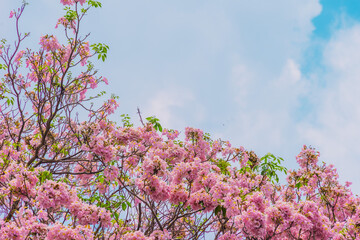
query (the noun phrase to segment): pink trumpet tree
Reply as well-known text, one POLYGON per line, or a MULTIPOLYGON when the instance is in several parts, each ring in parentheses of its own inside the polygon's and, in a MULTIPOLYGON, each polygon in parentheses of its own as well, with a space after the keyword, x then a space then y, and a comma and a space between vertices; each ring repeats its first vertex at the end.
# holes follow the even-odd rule
POLYGON ((66 15, 58 20, 55 26, 64 30, 64 43, 53 35, 41 36, 39 50, 23 49, 22 42, 30 35, 20 33, 19 20, 26 5, 9 14, 16 21, 17 39, 11 48, 4 40, 0 46, 1 68, 3 75, 0 87, 0 239, 121 239, 125 240, 208 239, 228 240, 235 239, 360 239, 360 199, 351 192, 349 183, 339 184, 337 171, 333 166, 318 162, 319 154, 314 148, 304 146, 297 158, 299 169, 287 171, 281 164, 282 159, 269 153, 260 159, 254 152, 232 146, 228 141, 213 140, 199 129, 185 128, 185 139, 181 140, 177 130, 163 129, 155 117, 147 118, 148 122, 139 127, 133 127, 126 115, 122 119, 123 125, 118 125, 108 118, 118 106, 115 96, 96 108, 90 102, 103 94, 89 96, 90 92, 100 84, 107 83, 107 78, 98 75, 89 59, 94 57, 105 60, 108 48, 105 44, 92 44, 79 31, 82 20, 91 8, 101 7, 101 3, 93 0, 60 0, 65 7, 66 15), (286 182, 281 184, 278 177, 279 171, 287 174, 286 182))

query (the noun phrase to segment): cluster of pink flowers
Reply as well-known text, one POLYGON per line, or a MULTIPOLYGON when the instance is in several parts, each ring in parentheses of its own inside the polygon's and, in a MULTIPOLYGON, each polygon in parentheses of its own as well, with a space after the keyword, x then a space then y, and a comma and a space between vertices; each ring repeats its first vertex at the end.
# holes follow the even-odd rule
POLYGON ((173 140, 175 139, 179 136, 180 132, 176 130, 171 130, 171 131, 167 129, 164 129, 162 133, 164 135, 166 135, 169 140, 173 140))
POLYGON ((10 13, 9 18, 13 18, 13 16, 17 13, 14 11, 10 11, 10 13))
MULTIPOLYGON (((22 164, 17 164, 14 162, 10 163, 5 171, 0 172, 0 180, 2 183, 6 183, 5 187, 0 188, 0 195, 13 194, 19 197, 19 198, 26 199, 27 195, 34 196, 37 194, 35 188, 38 181, 37 175, 39 170, 32 171, 28 169, 22 164)), ((8 151, 5 148, 3 152, 8 152, 9 156, 14 155, 12 159, 18 159, 17 153, 13 155, 8 151)), ((5 162, 0 160, 0 164, 4 166, 5 162)))
POLYGON ((59 25, 61 25, 65 27, 66 28, 75 30, 75 22, 74 20, 72 21, 67 20, 65 17, 60 17, 62 18, 59 18, 55 26, 55 28, 58 28, 59 25))
POLYGON ((93 205, 85 204, 84 203, 79 201, 74 201, 69 207, 69 208, 72 214, 79 219, 79 224, 84 225, 94 225, 98 223, 99 223, 99 220, 103 226, 109 227, 111 224, 111 217, 109 212, 103 209, 93 205))
POLYGON ((61 46, 58 41, 56 37, 52 35, 43 35, 45 36, 41 36, 39 44, 43 47, 44 50, 49 51, 56 51, 56 50, 61 48, 61 46))
POLYGON ((20 65, 21 63, 21 59, 25 53, 25 51, 23 50, 21 51, 19 51, 16 55, 14 59, 14 63, 15 61, 17 65, 20 65))
POLYGON ((89 42, 85 42, 80 48, 79 50, 79 54, 81 58, 81 61, 80 62, 82 66, 85 66, 87 64, 87 60, 90 54, 89 42))
POLYGON ((60 0, 60 2, 64 5, 70 5, 68 6, 74 5, 74 4, 79 2, 82 6, 86 1, 87 0, 60 0))
POLYGON ((53 180, 49 180, 45 182, 45 183, 41 185, 37 191, 38 193, 36 200, 39 204, 42 209, 46 209, 51 208, 55 209, 64 206, 69 206, 76 198, 76 193, 70 190, 68 185, 64 183, 52 181, 53 180))
POLYGON ((82 240, 93 239, 93 235, 91 229, 81 226, 76 226, 75 228, 69 227, 65 227, 63 224, 57 223, 55 225, 50 228, 48 233, 46 237, 46 240, 51 240, 55 239, 62 240, 67 240, 71 239, 78 240, 82 240))

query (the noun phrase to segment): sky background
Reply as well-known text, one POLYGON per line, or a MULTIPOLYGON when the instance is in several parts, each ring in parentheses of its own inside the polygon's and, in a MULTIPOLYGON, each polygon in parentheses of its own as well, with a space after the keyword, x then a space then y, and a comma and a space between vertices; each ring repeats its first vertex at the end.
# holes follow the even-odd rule
MULTIPOLYGON (((295 158, 304 144, 313 146, 322 153, 319 160, 334 164, 338 169, 341 180, 353 182, 353 191, 360 195, 360 0, 229 0, 225 1, 205 0, 183 0, 179 1, 151 0, 103 0, 103 8, 92 10, 83 25, 83 35, 91 31, 90 41, 103 42, 111 46, 106 63, 97 62, 96 66, 109 80, 109 86, 100 88, 120 96, 120 107, 113 119, 120 121, 120 114, 127 113, 138 123, 136 108, 139 107, 144 117, 155 115, 160 119, 163 126, 183 131, 186 126, 201 128, 213 137, 231 141, 234 146, 241 146, 254 151, 260 156, 270 152, 285 159, 285 165, 291 169, 297 168, 295 158)), ((54 29, 57 18, 64 14, 58 0, 28 0, 29 4, 23 16, 21 30, 32 33, 25 43, 27 47, 36 47, 41 34, 62 34, 54 29)), ((21 0, 0 0, 0 38, 14 39, 14 23, 8 18, 10 10, 21 6, 21 0)))

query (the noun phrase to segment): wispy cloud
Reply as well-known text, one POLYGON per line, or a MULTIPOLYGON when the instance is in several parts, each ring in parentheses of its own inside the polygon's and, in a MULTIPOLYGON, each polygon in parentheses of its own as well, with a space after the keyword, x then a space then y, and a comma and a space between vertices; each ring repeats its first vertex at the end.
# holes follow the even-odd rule
POLYGON ((326 72, 318 76, 326 80, 324 86, 317 88, 319 97, 313 102, 316 107, 313 112, 314 116, 314 120, 312 124, 304 124, 300 129, 304 137, 304 141, 313 143, 322 152, 322 159, 332 163, 339 169, 342 180, 351 180, 354 184, 354 188, 356 192, 360 192, 360 175, 357 173, 360 168, 360 79, 360 23, 350 28, 339 30, 333 34, 332 38, 324 48, 323 59, 326 72))
POLYGON ((313 29, 312 19, 320 13, 322 8, 318 1, 287 1, 283 6, 277 5, 269 10, 264 6, 262 17, 257 16, 260 23, 252 25, 259 34, 258 38, 252 29, 247 36, 239 36, 240 42, 249 49, 236 55, 231 72, 231 91, 234 101, 229 112, 232 117, 229 117, 225 128, 218 128, 217 136, 230 139, 236 143, 257 151, 261 154, 271 151, 286 158, 288 166, 295 167, 294 157, 301 148, 300 134, 297 130, 298 121, 307 109, 301 109, 301 98, 306 97, 307 93, 308 80, 302 76, 300 63, 304 61, 302 53, 310 44, 313 29))
POLYGON ((202 106, 198 103, 194 102, 194 96, 190 89, 186 89, 180 86, 171 86, 173 87, 164 88, 155 92, 152 96, 149 96, 149 101, 144 107, 144 112, 146 116, 152 116, 154 115, 161 120, 161 123, 167 128, 171 128, 176 129, 180 128, 185 125, 185 120, 183 114, 187 112, 192 112, 184 110, 184 106, 191 105, 194 107, 191 109, 197 109, 188 117, 194 119, 194 121, 199 121, 203 120, 204 111, 202 106))

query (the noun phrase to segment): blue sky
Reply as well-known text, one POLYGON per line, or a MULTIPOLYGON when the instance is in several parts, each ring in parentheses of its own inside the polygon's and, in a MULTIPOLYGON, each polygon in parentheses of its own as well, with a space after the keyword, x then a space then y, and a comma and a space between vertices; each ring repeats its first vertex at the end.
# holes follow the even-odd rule
MULTIPOLYGON (((251 0, 232 0, 226 1, 204 0, 160 1, 134 0, 130 1, 116 0, 104 0, 102 9, 93 11, 84 23, 83 33, 91 32, 91 40, 95 42, 105 42, 111 47, 106 63, 96 63, 101 73, 109 78, 110 84, 103 89, 110 93, 114 93, 120 97, 120 108, 114 119, 119 119, 120 113, 129 113, 137 123, 136 108, 139 107, 145 116, 156 115, 165 127, 183 130, 187 126, 199 127, 216 138, 230 140, 235 145, 255 150, 260 156, 270 152, 285 159, 285 166, 296 169, 295 157, 304 144, 315 146, 321 153, 321 160, 333 164, 338 168, 342 180, 352 181, 354 191, 360 193, 360 112, 360 66, 360 2, 356 0, 251 0)), ((24 15, 22 29, 31 32, 31 38, 25 44, 34 47, 42 33, 61 33, 54 30, 55 21, 62 13, 60 5, 48 0, 28 0, 29 4, 24 15)), ((14 35, 12 22, 8 18, 8 12, 22 4, 20 0, 0 0, 0 36, 11 39, 14 35)))
POLYGON ((320 15, 316 16, 313 21, 315 28, 313 35, 321 38, 326 39, 330 38, 334 31, 344 27, 344 23, 345 25, 347 24, 340 19, 344 18, 351 19, 355 21, 360 21, 360 15, 359 11, 360 7, 360 2, 356 0, 323 0, 319 2, 322 6, 322 11, 320 15))

